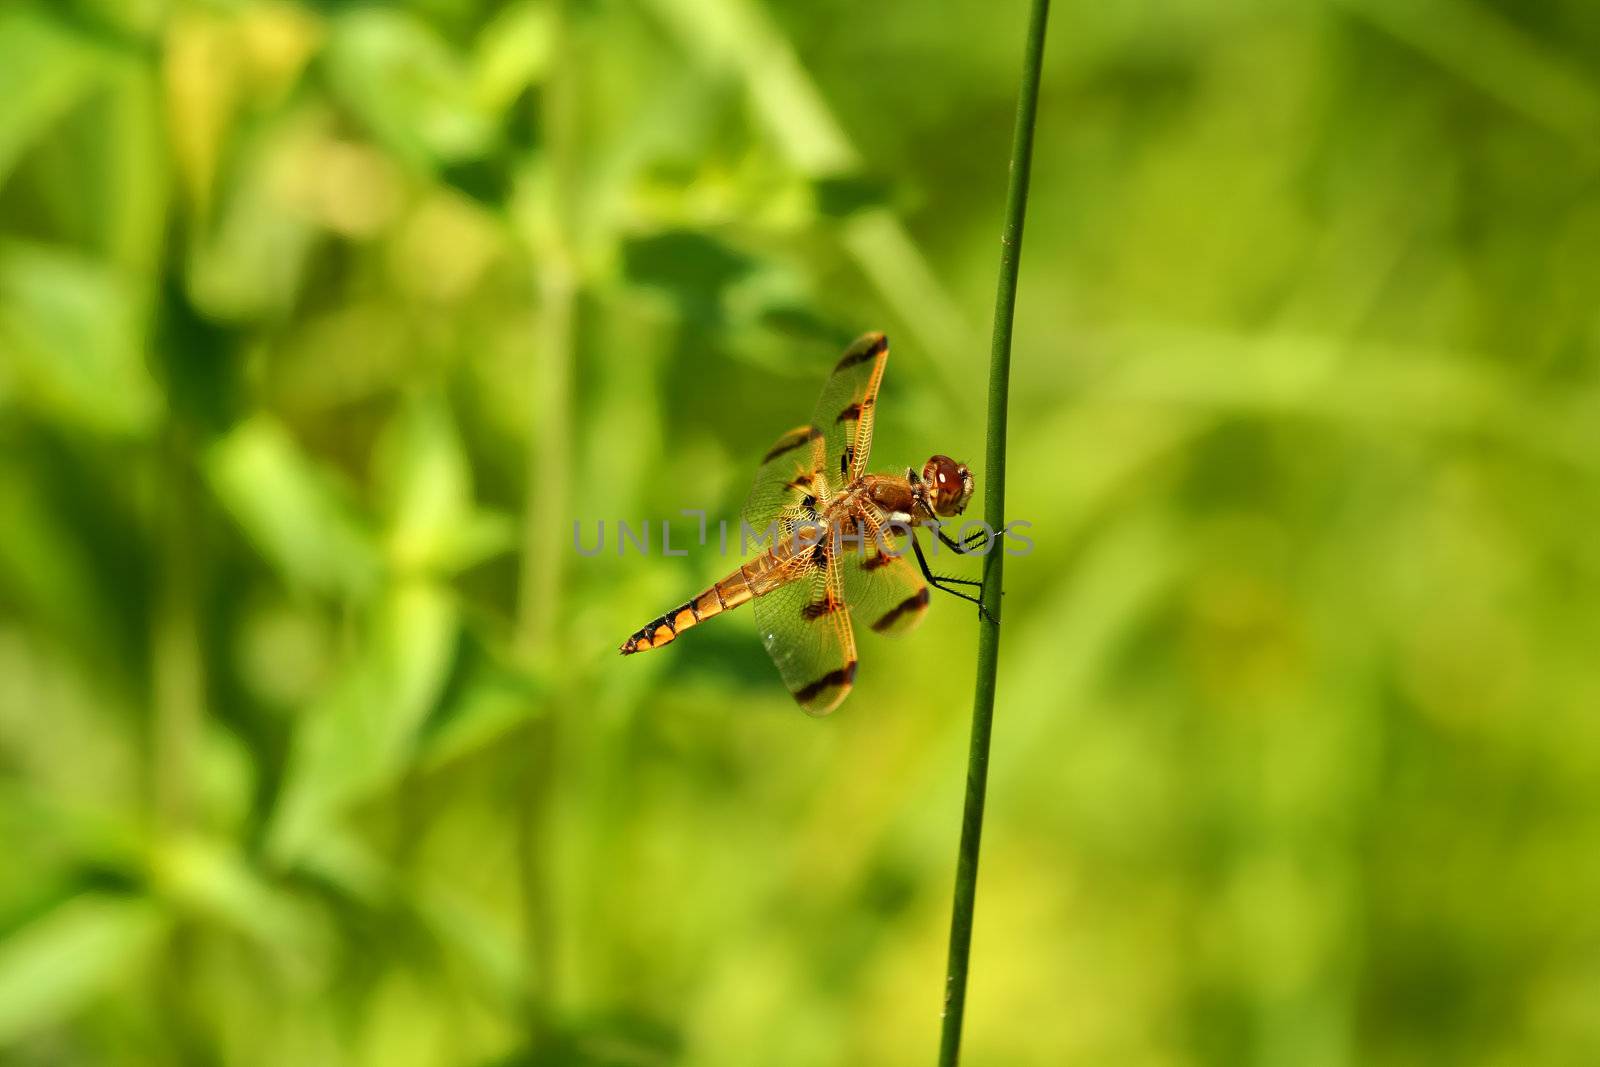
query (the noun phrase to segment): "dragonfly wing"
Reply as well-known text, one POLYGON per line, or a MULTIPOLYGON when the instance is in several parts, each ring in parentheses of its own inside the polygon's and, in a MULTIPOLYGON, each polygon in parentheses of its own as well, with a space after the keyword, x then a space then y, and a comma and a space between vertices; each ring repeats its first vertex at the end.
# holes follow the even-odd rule
POLYGON ((743 520, 758 536, 772 523, 786 521, 790 524, 806 516, 800 504, 806 496, 822 497, 826 490, 819 475, 824 462, 826 441, 825 435, 814 426, 805 425, 784 433, 764 455, 742 513, 743 520))
POLYGON ((838 362, 823 389, 813 416, 812 425, 824 433, 826 447, 824 473, 838 485, 844 485, 865 473, 871 446, 877 397, 889 352, 887 339, 882 333, 868 333, 852 343, 838 362))
POLYGON ((865 512, 856 517, 857 531, 844 541, 838 554, 844 594, 851 611, 859 623, 878 633, 900 635, 913 629, 923 618, 929 603, 929 592, 921 576, 904 554, 908 549, 904 539, 913 535, 883 525, 879 517, 865 512))
POLYGON ((754 616, 764 645, 794 698, 808 714, 819 716, 832 712, 852 689, 857 661, 853 633, 843 596, 839 568, 835 562, 824 563, 825 555, 820 546, 782 564, 772 575, 769 587, 753 601, 754 616))

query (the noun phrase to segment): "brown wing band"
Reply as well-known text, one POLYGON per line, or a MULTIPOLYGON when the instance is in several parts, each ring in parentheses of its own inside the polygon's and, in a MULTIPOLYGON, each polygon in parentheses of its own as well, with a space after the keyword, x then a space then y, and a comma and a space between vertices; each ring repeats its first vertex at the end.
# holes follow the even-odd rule
POLYGON ((794 691, 793 695, 797 702, 804 704, 809 703, 829 689, 835 687, 844 687, 852 685, 857 666, 856 661, 852 660, 840 668, 834 670, 799 690, 794 691))
POLYGON ((807 604, 802 610, 803 616, 808 620, 815 620, 843 609, 843 602, 832 597, 827 597, 822 600, 807 604))
POLYGON ((835 367, 835 372, 866 361, 873 359, 888 347, 887 337, 881 333, 869 333, 855 340, 835 367))
POLYGON ((762 462, 765 463, 823 436, 822 432, 813 426, 805 426, 782 436, 763 458, 762 462))
POLYGON ((915 594, 903 601, 870 626, 874 631, 883 632, 891 628, 905 614, 925 609, 929 603, 929 591, 924 587, 915 594))

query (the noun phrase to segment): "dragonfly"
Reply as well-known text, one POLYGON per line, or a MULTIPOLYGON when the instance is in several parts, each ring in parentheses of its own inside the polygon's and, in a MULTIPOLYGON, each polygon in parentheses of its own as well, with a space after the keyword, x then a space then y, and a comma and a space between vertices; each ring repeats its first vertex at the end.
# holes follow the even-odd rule
POLYGON ((851 618, 880 634, 899 635, 914 629, 928 609, 930 586, 982 606, 975 580, 934 575, 915 532, 930 529, 944 545, 959 553, 973 552, 989 535, 984 529, 964 541, 949 537, 941 525, 962 513, 973 495, 974 481, 968 466, 940 453, 899 475, 867 472, 879 394, 890 350, 884 333, 868 333, 851 343, 832 370, 809 423, 782 434, 763 456, 742 513, 742 522, 771 546, 688 601, 639 628, 619 648, 624 656, 663 647, 692 627, 749 602, 764 645, 792 696, 809 715, 824 715, 836 709, 854 687, 858 653, 851 618), (903 551, 907 540, 918 566, 914 569, 903 551))

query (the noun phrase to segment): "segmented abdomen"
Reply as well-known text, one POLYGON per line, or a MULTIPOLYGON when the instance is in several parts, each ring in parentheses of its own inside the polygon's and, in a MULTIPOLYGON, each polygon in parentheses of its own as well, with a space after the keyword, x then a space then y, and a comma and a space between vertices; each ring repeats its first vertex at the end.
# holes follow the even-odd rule
POLYGON ((738 607, 750 600, 772 590, 771 572, 783 562, 775 548, 741 566, 694 598, 641 627, 622 644, 619 651, 625 655, 660 647, 673 641, 679 633, 713 616, 738 607))

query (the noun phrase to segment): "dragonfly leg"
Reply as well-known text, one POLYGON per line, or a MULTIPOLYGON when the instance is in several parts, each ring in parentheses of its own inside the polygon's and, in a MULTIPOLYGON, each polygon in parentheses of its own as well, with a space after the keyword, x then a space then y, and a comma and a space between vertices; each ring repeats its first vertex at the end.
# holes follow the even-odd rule
POLYGON ((992 533, 986 528, 977 530, 962 540, 958 541, 946 534, 942 527, 935 527, 936 534, 941 542, 957 554, 973 554, 977 546, 981 544, 992 547, 991 541, 996 541, 1003 535, 992 533))
POLYGON ((956 585, 982 585, 982 583, 974 580, 943 577, 933 574, 918 540, 912 536, 911 543, 920 568, 925 579, 934 587, 949 594, 977 605, 980 617, 991 622, 995 621, 983 604, 979 597, 952 587, 956 585))

